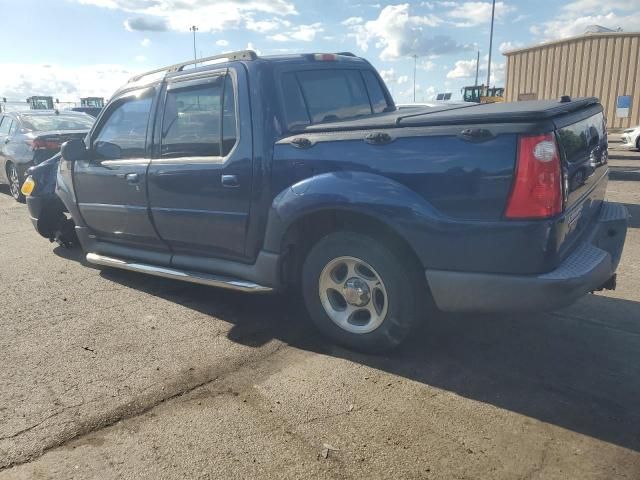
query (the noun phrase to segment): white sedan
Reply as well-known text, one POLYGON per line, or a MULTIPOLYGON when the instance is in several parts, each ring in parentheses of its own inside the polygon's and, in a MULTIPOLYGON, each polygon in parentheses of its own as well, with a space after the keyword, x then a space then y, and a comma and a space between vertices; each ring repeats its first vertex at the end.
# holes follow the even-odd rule
POLYGON ((640 150, 640 125, 630 129, 625 129, 621 136, 621 140, 624 147, 631 148, 635 148, 640 150))

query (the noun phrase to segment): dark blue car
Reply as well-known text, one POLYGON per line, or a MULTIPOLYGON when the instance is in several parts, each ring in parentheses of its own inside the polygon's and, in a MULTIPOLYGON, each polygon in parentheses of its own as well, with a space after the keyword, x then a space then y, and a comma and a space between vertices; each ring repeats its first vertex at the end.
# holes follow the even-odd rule
POLYGON ((75 222, 77 237, 90 263, 249 292, 279 291, 290 288, 301 291, 312 319, 325 334, 353 348, 374 352, 395 347, 436 310, 498 312, 556 309, 595 289, 613 287, 627 229, 627 210, 604 201, 608 175, 606 130, 601 105, 593 98, 397 110, 380 76, 367 61, 349 54, 317 54, 265 57, 247 51, 201 60, 199 68, 185 69, 192 61, 136 76, 112 97, 85 141, 69 141, 63 148, 55 190, 75 222))

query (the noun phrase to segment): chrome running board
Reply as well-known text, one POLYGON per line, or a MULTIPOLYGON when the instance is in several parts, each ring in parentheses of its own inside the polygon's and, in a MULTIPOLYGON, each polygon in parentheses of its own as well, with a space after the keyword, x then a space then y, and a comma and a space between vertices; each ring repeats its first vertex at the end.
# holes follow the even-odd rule
POLYGON ((86 260, 92 264, 117 268, 161 277, 176 280, 216 287, 253 293, 267 293, 272 291, 272 288, 256 284, 252 282, 233 278, 204 273, 185 271, 124 260, 92 253, 87 253, 86 260))

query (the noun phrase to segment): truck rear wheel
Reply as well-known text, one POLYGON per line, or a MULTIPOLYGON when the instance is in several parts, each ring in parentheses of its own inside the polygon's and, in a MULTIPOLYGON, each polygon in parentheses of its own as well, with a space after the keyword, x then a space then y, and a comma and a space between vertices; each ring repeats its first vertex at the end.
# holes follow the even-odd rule
POLYGON ((422 300, 428 294, 426 285, 414 263, 395 253, 384 244, 362 234, 350 232, 336 232, 323 238, 309 251, 302 268, 302 287, 305 304, 314 323, 324 334, 341 344, 353 349, 369 352, 379 352, 395 348, 404 340, 420 320, 422 300))

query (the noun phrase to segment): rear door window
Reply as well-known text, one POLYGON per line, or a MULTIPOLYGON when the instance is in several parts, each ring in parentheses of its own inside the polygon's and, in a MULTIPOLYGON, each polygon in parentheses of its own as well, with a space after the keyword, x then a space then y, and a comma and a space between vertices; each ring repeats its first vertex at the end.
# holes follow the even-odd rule
POLYGON ((226 156, 236 144, 237 136, 236 102, 232 79, 229 75, 222 75, 203 83, 181 87, 177 84, 167 92, 162 125, 161 156, 165 158, 213 156, 213 157, 226 156))

